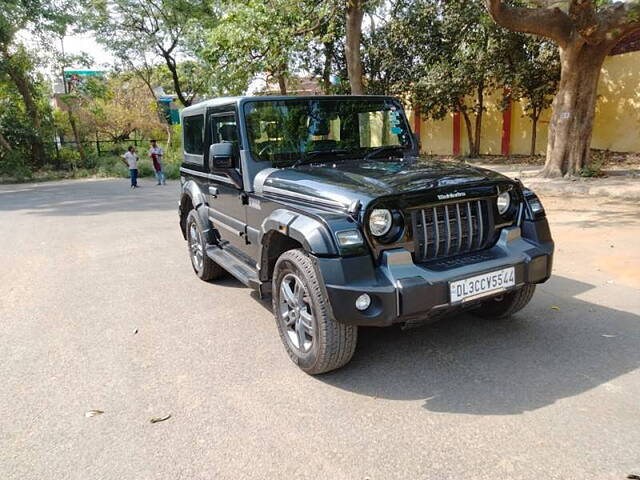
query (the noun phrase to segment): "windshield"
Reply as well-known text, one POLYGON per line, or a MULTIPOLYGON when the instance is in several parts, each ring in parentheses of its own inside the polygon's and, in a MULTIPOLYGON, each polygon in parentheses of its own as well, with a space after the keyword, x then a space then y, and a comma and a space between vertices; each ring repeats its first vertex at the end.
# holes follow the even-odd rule
POLYGON ((323 99, 319 98, 247 102, 244 108, 250 149, 254 159, 258 161, 268 161, 277 167, 289 166, 311 160, 361 158, 367 155, 371 157, 397 152, 397 156, 402 156, 402 150, 411 148, 410 133, 406 119, 400 105, 391 99, 323 99))

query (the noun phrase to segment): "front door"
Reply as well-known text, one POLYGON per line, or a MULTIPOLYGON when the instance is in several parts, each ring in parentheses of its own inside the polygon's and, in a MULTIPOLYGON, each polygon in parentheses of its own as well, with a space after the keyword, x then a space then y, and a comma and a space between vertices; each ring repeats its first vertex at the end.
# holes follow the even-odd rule
POLYGON ((233 178, 237 179, 241 178, 239 151, 239 138, 235 112, 225 111, 223 112, 210 112, 208 116, 208 137, 211 143, 220 143, 227 142, 233 144, 233 156, 234 166, 232 171, 216 171, 209 163, 209 184, 208 188, 209 202, 209 215, 213 224, 218 231, 225 246, 229 246, 241 253, 247 254, 248 246, 246 242, 246 206, 242 189, 235 185, 233 178))

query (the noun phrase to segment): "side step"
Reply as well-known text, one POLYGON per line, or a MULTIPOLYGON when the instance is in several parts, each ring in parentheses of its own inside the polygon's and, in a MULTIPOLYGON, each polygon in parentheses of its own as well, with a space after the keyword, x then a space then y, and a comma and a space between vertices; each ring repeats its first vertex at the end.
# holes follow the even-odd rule
POLYGON ((244 262, 231 253, 215 245, 209 245, 206 250, 207 256, 227 271, 246 286, 256 289, 260 289, 261 283, 259 279, 257 270, 252 268, 244 262))

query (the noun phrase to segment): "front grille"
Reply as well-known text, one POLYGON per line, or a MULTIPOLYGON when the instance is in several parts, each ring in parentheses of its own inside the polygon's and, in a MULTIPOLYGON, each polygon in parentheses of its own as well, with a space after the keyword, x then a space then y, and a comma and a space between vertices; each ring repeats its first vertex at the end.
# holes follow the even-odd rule
POLYGON ((494 238, 493 223, 490 218, 491 204, 489 199, 480 199, 433 206, 411 211, 415 248, 415 261, 422 262, 480 250, 487 248, 494 238))

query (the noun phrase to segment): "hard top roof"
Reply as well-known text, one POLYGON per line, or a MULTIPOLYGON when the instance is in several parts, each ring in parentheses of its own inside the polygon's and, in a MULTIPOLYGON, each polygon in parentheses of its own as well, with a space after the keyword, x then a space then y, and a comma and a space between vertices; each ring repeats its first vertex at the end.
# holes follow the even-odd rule
POLYGON ((182 115, 201 113, 208 108, 227 105, 231 105, 236 103, 250 101, 271 101, 294 100, 341 99, 349 100, 360 99, 381 99, 383 98, 390 99, 395 97, 380 95, 319 95, 297 96, 281 96, 263 95, 261 96, 239 96, 219 97, 212 99, 203 101, 185 108, 182 111, 182 115))

